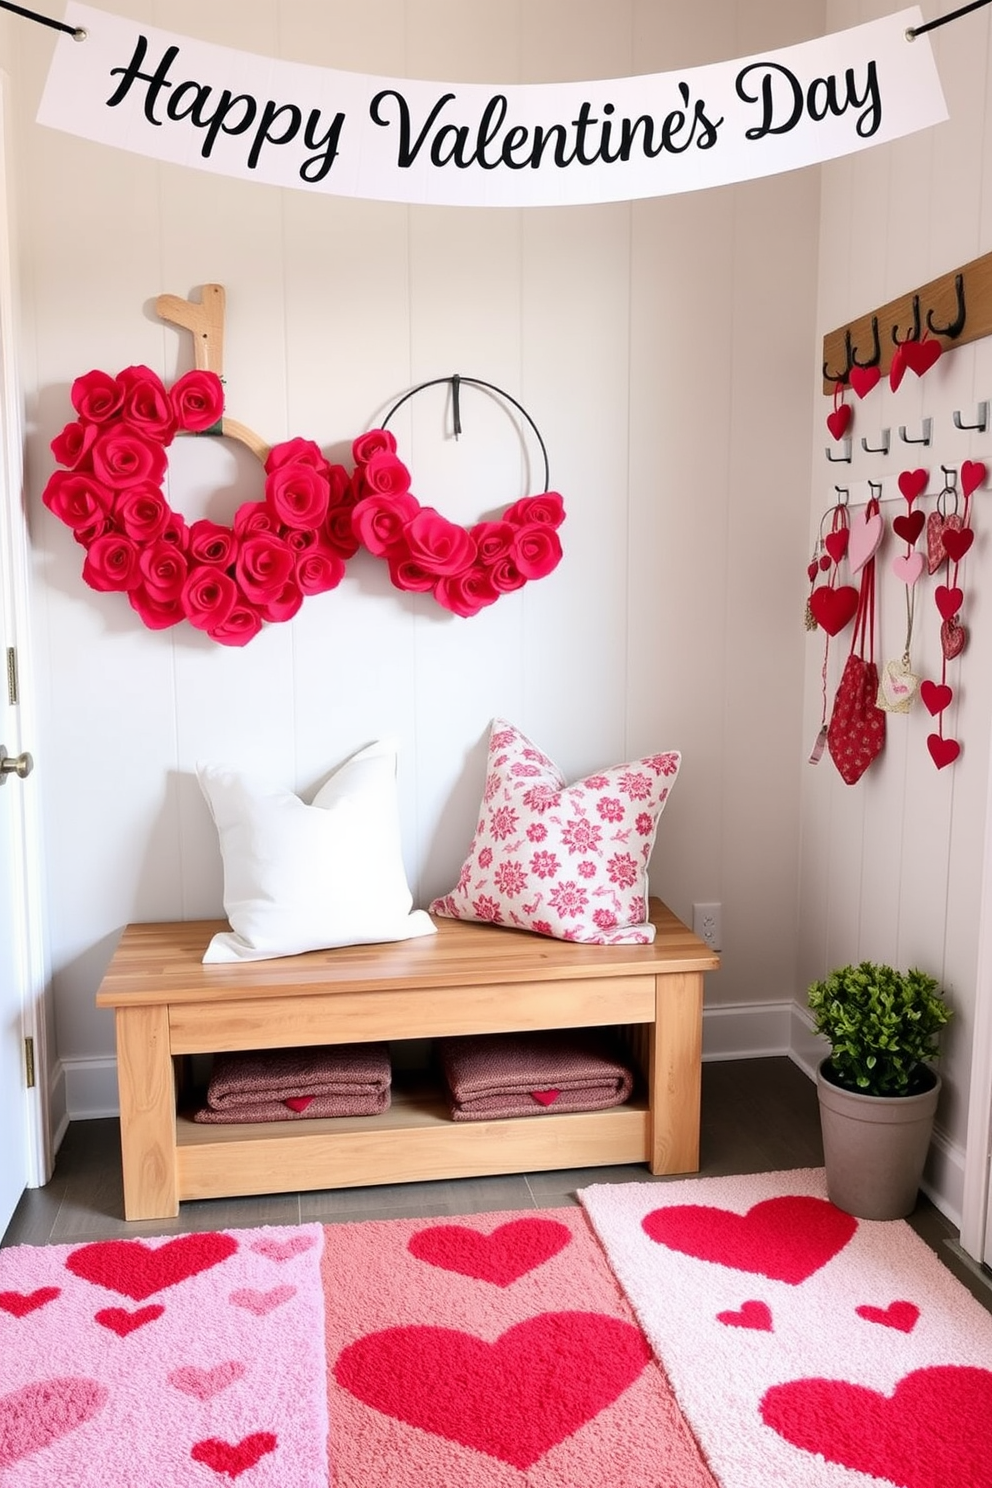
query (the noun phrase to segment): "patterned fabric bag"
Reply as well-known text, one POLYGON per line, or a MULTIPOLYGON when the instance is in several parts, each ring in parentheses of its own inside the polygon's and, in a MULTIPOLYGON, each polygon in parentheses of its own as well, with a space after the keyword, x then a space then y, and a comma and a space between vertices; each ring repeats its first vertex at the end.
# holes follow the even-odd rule
POLYGON ((836 694, 827 733, 828 751, 845 783, 855 784, 885 746, 886 714, 877 704, 879 680, 874 654, 875 561, 873 556, 864 566, 851 650, 846 662, 836 694))

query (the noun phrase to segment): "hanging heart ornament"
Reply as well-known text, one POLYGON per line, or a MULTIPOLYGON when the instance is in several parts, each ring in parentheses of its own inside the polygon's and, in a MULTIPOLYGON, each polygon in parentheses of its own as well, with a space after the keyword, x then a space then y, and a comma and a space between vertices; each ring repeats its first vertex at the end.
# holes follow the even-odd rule
POLYGON ((934 511, 927 517, 927 565, 929 574, 933 575, 948 556, 944 543, 944 535, 949 532, 961 532, 963 527, 962 518, 955 513, 945 517, 940 511, 934 511))
POLYGON ((920 686, 920 678, 911 671, 908 655, 900 659, 889 661, 882 670, 876 702, 878 706, 891 713, 905 713, 909 711, 920 686))
POLYGON ((851 527, 848 548, 848 559, 852 575, 860 571, 877 550, 882 539, 884 528, 883 518, 876 512, 869 515, 867 510, 862 519, 854 522, 851 527))

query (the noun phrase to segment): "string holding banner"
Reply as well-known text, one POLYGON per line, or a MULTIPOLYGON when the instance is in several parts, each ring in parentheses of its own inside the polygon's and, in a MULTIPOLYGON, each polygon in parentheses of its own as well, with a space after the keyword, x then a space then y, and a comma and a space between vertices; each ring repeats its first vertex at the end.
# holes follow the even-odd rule
POLYGON ((633 200, 713 187, 797 169, 902 137, 947 119, 947 111, 930 47, 924 40, 907 46, 906 35, 924 25, 919 7, 807 42, 758 55, 671 72, 595 81, 504 86, 376 77, 267 58, 176 35, 69 0, 66 23, 88 35, 85 48, 58 40, 37 117, 42 124, 151 158, 267 184, 361 198, 429 205, 527 207, 633 200))

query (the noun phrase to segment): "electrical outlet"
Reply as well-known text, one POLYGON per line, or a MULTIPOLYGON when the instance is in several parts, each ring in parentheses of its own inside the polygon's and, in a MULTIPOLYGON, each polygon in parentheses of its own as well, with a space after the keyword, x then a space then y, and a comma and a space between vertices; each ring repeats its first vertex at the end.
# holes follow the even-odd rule
POLYGON ((721 903, 699 903, 693 905, 693 932, 698 936, 714 951, 721 950, 721 903))

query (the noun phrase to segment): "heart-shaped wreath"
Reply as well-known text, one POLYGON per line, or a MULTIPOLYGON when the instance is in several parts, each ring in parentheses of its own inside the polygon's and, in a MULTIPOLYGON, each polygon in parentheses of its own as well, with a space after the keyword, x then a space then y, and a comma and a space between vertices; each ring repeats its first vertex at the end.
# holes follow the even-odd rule
POLYGON ((51 475, 41 499, 69 528, 86 551, 82 579, 97 591, 123 591, 146 627, 162 630, 185 620, 221 644, 243 647, 266 623, 291 620, 307 596, 335 589, 344 576, 345 564, 361 546, 387 561, 393 584, 401 590, 431 592, 440 605, 459 616, 473 615, 497 598, 551 572, 563 556, 556 530, 565 516, 561 497, 554 491, 519 499, 496 521, 483 521, 467 530, 420 503, 410 490, 411 474, 396 455, 396 439, 384 426, 359 437, 353 444, 354 472, 328 461, 313 441, 295 437, 267 452, 264 500, 241 504, 230 528, 204 518, 189 524, 165 499, 166 450, 178 433, 220 433, 224 401, 221 379, 207 370, 190 371, 168 389, 150 368, 134 365, 114 377, 96 369, 73 381, 70 398, 77 415, 52 442, 52 452, 63 469, 51 475))

